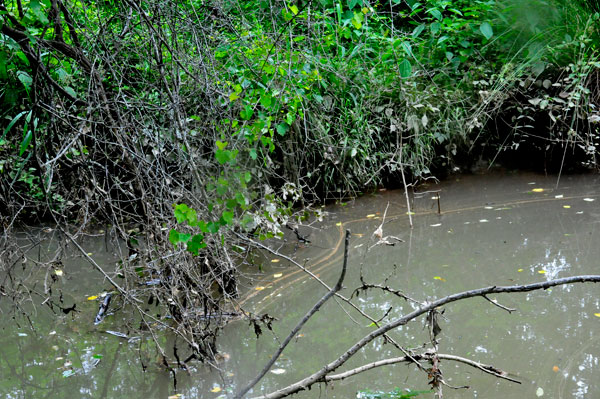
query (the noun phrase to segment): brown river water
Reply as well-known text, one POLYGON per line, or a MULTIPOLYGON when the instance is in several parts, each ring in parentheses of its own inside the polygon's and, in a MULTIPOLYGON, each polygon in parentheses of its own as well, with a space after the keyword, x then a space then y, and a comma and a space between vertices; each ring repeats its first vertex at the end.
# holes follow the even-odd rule
MULTIPOLYGON (((291 234, 286 241, 266 243, 295 259, 332 286, 341 271, 344 229, 352 230, 348 271, 341 294, 348 296, 359 286, 361 273, 367 283, 388 285, 423 303, 460 291, 494 285, 516 285, 582 274, 600 274, 600 179, 596 176, 562 176, 557 187, 557 177, 523 173, 499 172, 487 175, 455 176, 444 182, 420 187, 412 200, 414 227, 410 229, 404 194, 400 191, 382 191, 325 208, 324 221, 299 228, 312 242, 299 246, 291 234), (375 245, 372 234, 380 225, 387 205, 383 234, 404 240, 393 246, 375 245)), ((119 318, 128 317, 119 311, 97 327, 92 323, 98 306, 85 298, 100 292, 103 280, 80 257, 65 261, 61 285, 65 303, 78 303, 78 312, 56 317, 41 306, 31 318, 34 330, 21 318, 13 319, 9 313, 0 313, 0 398, 166 398, 178 394, 180 398, 225 398, 255 376, 296 323, 327 290, 284 259, 264 252, 262 270, 248 269, 243 300, 246 309, 278 318, 272 328, 257 339, 251 326, 242 320, 228 324, 219 342, 222 358, 217 370, 202 363, 178 374, 176 391, 169 375, 160 368, 146 337, 119 338, 103 331, 119 329, 119 318)), ((505 370, 522 384, 501 380, 463 364, 447 360, 440 364, 446 382, 456 386, 470 385, 470 389, 444 389, 444 398, 599 398, 598 358, 600 354, 600 287, 593 284, 577 284, 541 291, 489 297, 516 311, 510 313, 479 297, 449 304, 440 320, 439 352, 466 357, 505 370)), ((346 304, 332 299, 308 322, 249 396, 264 394, 306 377, 337 357, 374 328, 371 323, 346 304)), ((318 386, 294 396, 298 398, 356 398, 358 390, 387 391, 394 389, 428 390, 428 376, 411 365, 399 364, 371 370, 345 380, 318 386)), ((392 320, 413 310, 414 305, 391 295, 369 289, 352 301, 375 319, 392 320)), ((358 352, 339 372, 379 359, 403 355, 379 338, 358 352)), ((422 317, 389 334, 400 344, 413 349, 428 343, 428 333, 422 317)), ((116 260, 101 238, 84 243, 96 261, 112 269, 116 260)), ((430 392, 416 398, 433 398, 430 392)))

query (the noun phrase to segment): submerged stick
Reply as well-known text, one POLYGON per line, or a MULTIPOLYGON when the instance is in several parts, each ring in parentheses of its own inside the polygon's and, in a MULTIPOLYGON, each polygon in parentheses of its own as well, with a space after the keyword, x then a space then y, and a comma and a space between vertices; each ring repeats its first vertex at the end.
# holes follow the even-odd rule
POLYGON ((335 286, 316 303, 289 334, 269 361, 261 371, 248 385, 243 388, 235 395, 234 399, 240 399, 262 379, 280 356, 285 348, 297 334, 298 332, 306 323, 321 307, 325 302, 341 290, 347 267, 348 251, 350 235, 351 235, 350 230, 346 230, 344 256, 342 270, 341 274, 335 286))
POLYGON ((407 213, 409 217, 409 223, 412 230, 413 227, 412 214, 411 210, 409 197, 408 194, 408 188, 405 177, 403 164, 402 163, 402 159, 403 149, 401 146, 399 161, 401 173, 402 178, 404 187, 405 194, 407 207, 407 213))

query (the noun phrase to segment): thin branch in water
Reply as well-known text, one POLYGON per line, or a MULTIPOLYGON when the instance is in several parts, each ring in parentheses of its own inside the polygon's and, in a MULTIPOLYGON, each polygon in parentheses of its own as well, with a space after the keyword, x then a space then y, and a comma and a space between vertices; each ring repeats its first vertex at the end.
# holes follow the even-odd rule
POLYGON ((497 300, 493 300, 489 299, 486 295, 483 295, 483 296, 486 300, 490 302, 494 305, 502 309, 508 311, 506 312, 511 313, 517 310, 514 308, 509 308, 499 303, 498 302, 497 300))
POLYGON ((283 351, 300 330, 306 323, 322 306, 325 302, 335 295, 336 292, 340 291, 346 274, 347 267, 349 240, 351 235, 350 230, 346 230, 345 243, 344 257, 341 275, 340 276, 335 286, 316 303, 289 334, 269 361, 261 371, 248 385, 243 388, 235 395, 234 399, 240 399, 260 381, 281 355, 283 351))

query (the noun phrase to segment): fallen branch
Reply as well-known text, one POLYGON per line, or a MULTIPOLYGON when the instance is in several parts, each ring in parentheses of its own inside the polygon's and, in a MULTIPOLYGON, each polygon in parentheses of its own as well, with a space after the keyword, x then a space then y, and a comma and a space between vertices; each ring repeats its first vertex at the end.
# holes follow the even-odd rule
POLYGON ((290 333, 283 342, 271 359, 260 372, 248 385, 243 388, 235 395, 234 399, 240 399, 261 380, 276 361, 292 339, 296 336, 299 331, 314 314, 320 309, 323 304, 341 290, 343 281, 345 277, 347 266, 349 241, 350 237, 350 230, 346 230, 344 256, 342 270, 341 274, 335 286, 330 289, 328 293, 323 296, 309 311, 290 333))
POLYGON ((600 282, 600 275, 581 275, 524 285, 506 286, 492 286, 458 293, 444 297, 419 308, 408 314, 390 323, 380 327, 368 334, 353 345, 335 360, 324 366, 320 370, 305 378, 283 388, 273 392, 257 398, 263 399, 275 399, 284 397, 306 389, 319 382, 326 382, 326 376, 341 366, 356 353, 376 338, 381 336, 389 331, 406 324, 410 321, 439 307, 464 299, 496 293, 507 293, 526 292, 543 289, 547 289, 556 286, 568 284, 590 282, 600 282))

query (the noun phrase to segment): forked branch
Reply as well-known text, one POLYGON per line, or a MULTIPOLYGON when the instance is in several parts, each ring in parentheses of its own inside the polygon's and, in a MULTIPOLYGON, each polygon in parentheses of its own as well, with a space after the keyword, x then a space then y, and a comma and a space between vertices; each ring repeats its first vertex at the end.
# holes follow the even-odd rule
MULTIPOLYGON (((526 292, 554 287, 568 284, 589 282, 600 283, 600 275, 581 275, 524 285, 504 286, 492 286, 458 293, 444 297, 420 307, 410 313, 376 329, 358 341, 336 359, 323 367, 318 371, 307 377, 283 388, 255 399, 273 399, 282 398, 309 388, 316 383, 327 381, 330 374, 341 366, 361 349, 374 340, 393 329, 404 325, 418 317, 444 305, 464 299, 492 294, 526 292)), ((480 369, 487 372, 497 370, 493 374, 501 378, 505 377, 504 373, 490 366, 481 365, 480 369)), ((373 367, 365 367, 364 370, 355 370, 351 375, 367 370, 373 367)), ((335 375, 336 379, 346 378, 345 373, 335 375)), ((467 359, 455 357, 451 360, 459 361, 467 359)), ((469 364, 468 360, 463 362, 469 364)))
POLYGON ((335 286, 330 289, 328 293, 323 296, 309 311, 289 334, 269 361, 261 371, 248 385, 243 388, 236 394, 235 399, 240 399, 253 387, 260 381, 277 360, 285 348, 289 343, 312 316, 320 309, 322 305, 339 291, 341 290, 345 276, 347 267, 348 251, 350 235, 350 230, 346 230, 344 255, 342 271, 340 276, 335 286))

